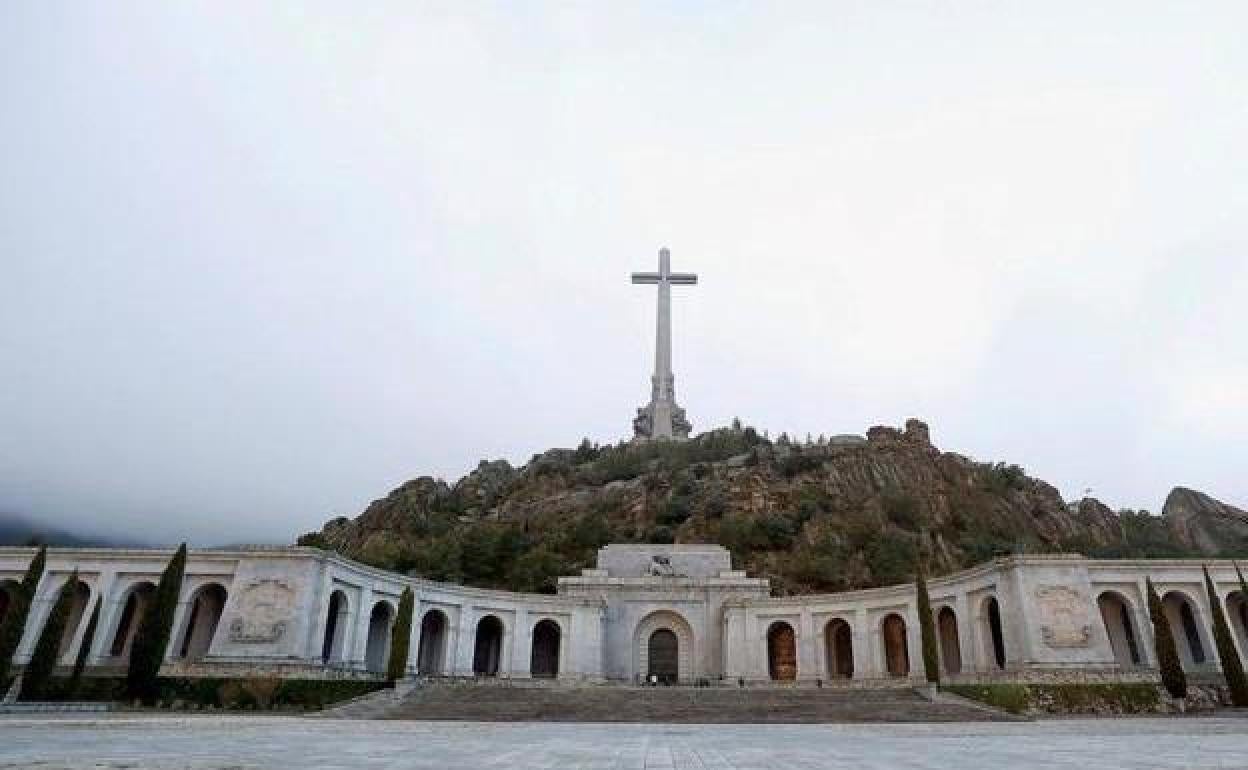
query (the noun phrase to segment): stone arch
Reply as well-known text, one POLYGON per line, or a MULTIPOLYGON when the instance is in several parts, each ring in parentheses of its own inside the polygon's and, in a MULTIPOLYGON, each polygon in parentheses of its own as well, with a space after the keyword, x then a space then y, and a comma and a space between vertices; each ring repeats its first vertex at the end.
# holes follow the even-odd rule
POLYGON ((766 635, 768 663, 768 675, 771 680, 782 681, 791 681, 797 678, 796 633, 789 623, 782 621, 776 621, 771 624, 766 635))
POLYGON ((182 632, 180 642, 176 648, 178 658, 193 662, 201 661, 208 653, 223 613, 228 596, 227 590, 220 583, 212 582, 201 586, 192 594, 186 619, 182 632))
POLYGON ((1191 597, 1179 590, 1171 590, 1163 596, 1163 606, 1172 629, 1183 666, 1202 665, 1208 662, 1211 647, 1208 643, 1208 639, 1202 631, 1199 607, 1191 597))
POLYGON ((1237 643, 1241 659, 1248 656, 1248 599, 1242 591, 1234 591, 1227 595, 1225 602, 1226 615, 1234 637, 1237 643))
POLYGON ((76 657, 75 651, 71 650, 77 631, 85 616, 91 599, 91 589, 85 582, 79 579, 73 587, 71 608, 58 646, 58 658, 69 656, 76 657))
POLYGON ((993 667, 1002 671, 1006 666, 1007 660, 1005 640, 1003 632, 999 603, 996 597, 991 595, 984 598, 981 603, 981 633, 985 654, 984 658, 993 667))
POLYGON ((554 620, 546 618, 536 622, 532 632, 532 638, 530 668, 530 676, 537 678, 558 678, 562 634, 559 625, 554 620))
POLYGON ((13 604, 20 590, 20 585, 17 581, 11 580, 0 581, 0 623, 2 623, 10 608, 13 604))
POLYGON ((503 650, 504 624, 497 616, 491 614, 481 618, 477 624, 474 642, 473 673, 479 676, 495 676, 499 673, 503 650))
POLYGON ((894 677, 904 677, 909 675, 910 667, 906 624, 903 618, 897 613, 890 613, 881 621, 881 633, 885 663, 885 669, 888 675, 894 677))
POLYGON ((1121 667, 1132 667, 1141 665, 1143 661, 1141 650, 1139 630, 1136 624, 1133 606, 1129 600, 1119 592, 1107 590, 1098 595, 1097 603, 1115 660, 1121 667))
POLYGON ((854 670, 854 660, 852 634, 852 629, 846 620, 839 618, 834 618, 826 624, 824 633, 825 637, 825 653, 827 678, 852 678, 854 670))
POLYGON ((375 673, 384 673, 387 668, 392 628, 395 616, 395 610, 388 601, 382 600, 375 603, 370 613, 365 658, 366 670, 375 673))
POLYGON ((937 614, 936 622, 941 664, 946 674, 955 675, 961 673, 962 664, 959 633, 956 612, 946 604, 937 614))
POLYGON ((141 618, 145 610, 154 597, 156 588, 152 582, 144 580, 133 584, 123 593, 122 610, 114 629, 109 648, 109 655, 116 658, 125 658, 129 656, 131 646, 141 618))
POLYGON ((421 622, 420 638, 418 646, 417 665, 418 672, 423 675, 441 675, 445 673, 445 668, 448 621, 444 612, 438 609, 430 609, 424 615, 421 622))
POLYGON ((649 678, 651 665, 651 641, 656 632, 664 630, 670 632, 675 639, 677 649, 675 682, 690 682, 697 676, 692 664, 695 659, 694 638, 692 627, 684 617, 672 610, 659 610, 649 614, 639 622, 634 633, 635 673, 639 679, 645 680, 649 678))
POLYGON ((349 626, 349 601, 344 591, 339 589, 332 592, 328 603, 325 629, 322 648, 322 661, 326 663, 345 661, 345 645, 347 630, 349 626))

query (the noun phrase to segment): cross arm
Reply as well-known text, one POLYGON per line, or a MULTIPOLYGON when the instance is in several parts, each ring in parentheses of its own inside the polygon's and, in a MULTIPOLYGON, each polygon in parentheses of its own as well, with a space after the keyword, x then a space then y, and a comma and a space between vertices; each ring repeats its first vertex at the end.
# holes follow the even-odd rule
POLYGON ((695 285, 697 282, 697 274, 681 273, 671 273, 668 277, 669 282, 674 285, 695 285))
POLYGON ((631 274, 631 282, 634 284, 656 284, 660 282, 661 277, 658 273, 650 272, 645 272, 641 273, 635 272, 631 274))

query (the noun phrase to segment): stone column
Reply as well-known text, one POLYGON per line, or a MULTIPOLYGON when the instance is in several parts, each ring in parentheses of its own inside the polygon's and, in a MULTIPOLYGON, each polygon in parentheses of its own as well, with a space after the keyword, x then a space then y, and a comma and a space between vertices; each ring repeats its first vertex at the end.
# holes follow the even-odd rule
POLYGON ((978 670, 978 657, 974 643, 974 623, 972 619, 968 596, 965 592, 955 595, 955 609, 957 624, 959 650, 963 673, 974 672, 978 670))
POLYGON ((59 588, 60 580, 46 567, 44 573, 36 586, 35 593, 28 612, 26 625, 16 653, 12 663, 28 663, 56 596, 54 587, 59 588))
MULTIPOLYGON (((1151 616, 1148 609, 1148 596, 1147 585, 1144 579, 1139 578, 1136 585, 1139 596, 1137 600, 1133 601, 1132 616, 1136 623, 1137 637, 1137 645, 1142 664, 1156 667, 1155 646, 1151 616)), ((1095 608, 1099 614, 1099 607, 1095 608)))
POLYGON ((925 679, 926 675, 923 654, 920 619, 916 605, 912 604, 907 607, 904 613, 906 620, 906 633, 907 657, 909 664, 908 676, 913 679, 925 679))
POLYGON ((319 572, 319 577, 316 581, 316 593, 309 607, 314 608, 315 616, 311 620, 311 631, 304 647, 304 654, 308 661, 315 663, 321 663, 324 649, 324 638, 328 624, 329 599, 332 594, 332 580, 328 562, 323 560, 318 562, 319 572))
MULTIPOLYGON (((515 611, 513 624, 515 628, 508 630, 505 625, 504 650, 507 646, 506 642, 507 636, 511 635, 511 655, 509 671, 512 678, 531 678, 531 661, 532 643, 531 624, 527 609, 520 607, 515 611)), ((560 642, 561 653, 566 640, 561 637, 560 642)))
POLYGON ((473 676, 473 667, 475 647, 475 612, 468 605, 460 606, 460 615, 456 637, 455 662, 453 673, 460 676, 473 676))
POLYGON ((188 591, 184 582, 175 610, 168 644, 164 656, 164 663, 173 663, 177 658, 177 654, 180 650, 184 630, 190 630, 183 628, 188 619, 190 601, 189 597, 194 594, 194 589, 188 591))
MULTIPOLYGON (((113 594, 116 582, 116 571, 100 572, 97 578, 96 594, 100 603, 100 613, 91 649, 88 655, 87 666, 95 666, 100 664, 102 659, 105 655, 112 640, 109 633, 114 616, 114 608, 116 604, 113 594)), ((88 613, 94 608, 90 606, 88 613)))
POLYGON ((359 606, 357 618, 353 625, 353 636, 350 647, 351 653, 348 659, 350 665, 364 670, 367 666, 366 655, 367 649, 369 625, 373 602, 373 591, 371 585, 360 588, 359 606))
POLYGON ((798 669, 797 678, 803 681, 813 681, 821 677, 815 652, 815 634, 813 630, 814 625, 811 610, 807 607, 803 607, 800 614, 798 628, 796 629, 797 665, 798 669))
POLYGON ((854 667, 853 679, 868 679, 874 677, 879 669, 876 663, 876 647, 873 643, 878 635, 869 628, 868 614, 864 607, 855 608, 852 632, 854 667))

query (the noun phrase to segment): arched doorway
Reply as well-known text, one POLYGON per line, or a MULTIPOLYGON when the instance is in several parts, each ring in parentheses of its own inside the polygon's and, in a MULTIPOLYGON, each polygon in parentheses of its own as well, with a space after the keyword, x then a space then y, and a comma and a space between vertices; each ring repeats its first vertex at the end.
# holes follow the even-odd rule
POLYGON ((12 607, 20 589, 20 584, 15 581, 7 580, 0 583, 0 623, 2 623, 10 608, 12 607))
POLYGON ((1206 664, 1207 657, 1205 640, 1197 620, 1197 613, 1194 602, 1185 594, 1179 591, 1169 591, 1163 598, 1163 605, 1174 635, 1182 664, 1186 666, 1206 664))
POLYGON ((110 656, 117 658, 125 658, 129 656, 134 637, 143 614, 155 594, 155 585, 150 582, 144 581, 130 587, 126 593, 121 614, 116 626, 109 649, 110 656))
POLYGON ((561 633, 559 627, 553 620, 543 619, 534 626, 532 637, 532 645, 530 667, 531 676, 537 678, 557 678, 559 670, 559 664, 561 633))
POLYGON ((633 640, 635 655, 632 673, 638 680, 647 681, 653 675, 660 681, 671 683, 691 682, 701 674, 696 662, 695 640, 691 626, 683 616, 673 610, 657 610, 644 617, 634 629, 633 640), (673 636, 661 635, 657 639, 653 636, 660 630, 670 631, 673 636), (653 652, 659 654, 661 659, 652 659, 653 652))
POLYGON ((1097 603, 1115 660, 1121 667, 1131 667, 1140 665, 1142 661, 1136 628, 1130 604, 1126 598, 1114 591, 1105 591, 1098 596, 1097 603))
POLYGON ((1004 670, 1007 660, 999 604, 995 597, 989 596, 984 601, 981 607, 982 622, 985 634, 985 649, 990 653, 992 664, 998 669, 1004 670))
POLYGON ((937 629, 939 641, 942 665, 946 674, 953 675, 960 674, 962 665, 956 612, 951 608, 945 605, 939 612, 937 616, 937 629))
POLYGON ((342 590, 334 590, 331 595, 328 606, 322 649, 322 662, 339 662, 345 659, 345 639, 348 623, 349 604, 346 596, 342 590))
POLYGON ((1228 623, 1232 628, 1241 658, 1248 656, 1248 604, 1242 591, 1237 591, 1227 595, 1225 604, 1228 623))
POLYGON ((503 623, 495 616, 489 615, 482 618, 477 625, 474 649, 473 672, 479 676, 494 676, 498 675, 502 654, 502 647, 504 630, 503 623))
POLYGON ((796 643, 794 629, 787 623, 779 621, 770 625, 767 635, 768 672, 770 679, 778 681, 790 681, 796 679, 797 669, 796 643))
POLYGON ((419 673, 427 676, 444 674, 447 620, 446 616, 441 610, 432 609, 425 613, 421 626, 420 639, 418 647, 417 665, 419 673))
POLYGON ((84 581, 77 580, 73 588, 70 611, 63 629, 58 649, 58 658, 63 658, 69 655, 76 657, 76 652, 71 649, 79 626, 86 612, 91 596, 91 590, 84 581))
POLYGON ((370 614, 365 660, 367 670, 376 673, 384 673, 387 668, 394 614, 394 610, 387 601, 379 601, 374 606, 370 614))
POLYGON ((852 631, 847 621, 838 618, 830 621, 825 628, 826 663, 827 677, 832 678, 852 678, 854 669, 852 631))
POLYGON ((889 676, 902 677, 909 675, 910 665, 905 622, 900 615, 894 613, 889 615, 882 621, 881 632, 883 641, 886 669, 889 676))
POLYGON ((227 590, 218 583, 209 583, 199 588, 193 595, 178 649, 178 657, 184 660, 194 662, 201 660, 207 655, 227 601, 227 590))
POLYGON ((646 674, 647 680, 666 685, 676 684, 679 680, 679 641, 676 635, 672 630, 664 628, 653 631, 648 642, 648 659, 649 665, 646 674))

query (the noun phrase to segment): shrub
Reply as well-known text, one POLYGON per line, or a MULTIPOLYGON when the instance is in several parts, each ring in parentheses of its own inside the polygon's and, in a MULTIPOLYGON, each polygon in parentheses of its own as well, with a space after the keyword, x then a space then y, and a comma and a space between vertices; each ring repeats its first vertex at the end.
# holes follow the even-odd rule
POLYGON ((929 594, 923 569, 919 568, 916 580, 917 608, 920 622, 922 652, 926 681, 938 684, 940 680, 938 650, 933 616, 929 594))
POLYGON ((276 677, 252 677, 241 680, 240 686, 243 693, 259 708, 270 708, 273 704, 275 696, 281 686, 281 680, 276 677))
POLYGON ((1248 682, 1224 613, 1222 604, 1206 567, 1202 567, 1212 614, 1214 638, 1225 679, 1228 685, 1233 705, 1239 708, 1248 707, 1248 682))
POLYGON ((1164 611, 1164 606, 1153 585, 1150 578, 1146 578, 1146 588, 1148 596, 1148 608, 1154 631, 1155 652, 1162 683, 1173 698, 1185 698, 1187 691, 1186 677, 1181 665, 1171 627, 1164 611))
POLYGON ((400 599, 396 621, 392 629, 392 636, 387 671, 388 680, 393 681, 403 678, 406 674, 410 643, 414 606, 414 596, 409 586, 405 587, 400 599))
POLYGON ((1027 711, 1030 706, 1030 694, 1027 686, 1019 684, 996 684, 994 685, 954 685, 946 688, 954 694, 980 701, 996 708, 1015 714, 1021 714, 1027 711))
POLYGON ((23 636, 31 602, 43 574, 46 561, 46 546, 40 548, 30 563, 0 626, 0 682, 7 682, 12 661, 23 636))
POLYGON ((26 700, 39 700, 43 699, 59 656, 61 641, 65 631, 74 598, 74 590, 78 581, 78 574, 76 569, 69 577, 58 593, 57 598, 41 631, 30 661, 25 670, 22 684, 21 699, 26 700))
POLYGON ((171 635, 173 620, 180 594, 185 570, 187 550, 184 542, 179 547, 163 572, 152 599, 145 607, 132 645, 127 676, 127 688, 130 695, 150 705, 158 696, 156 682, 171 635))

